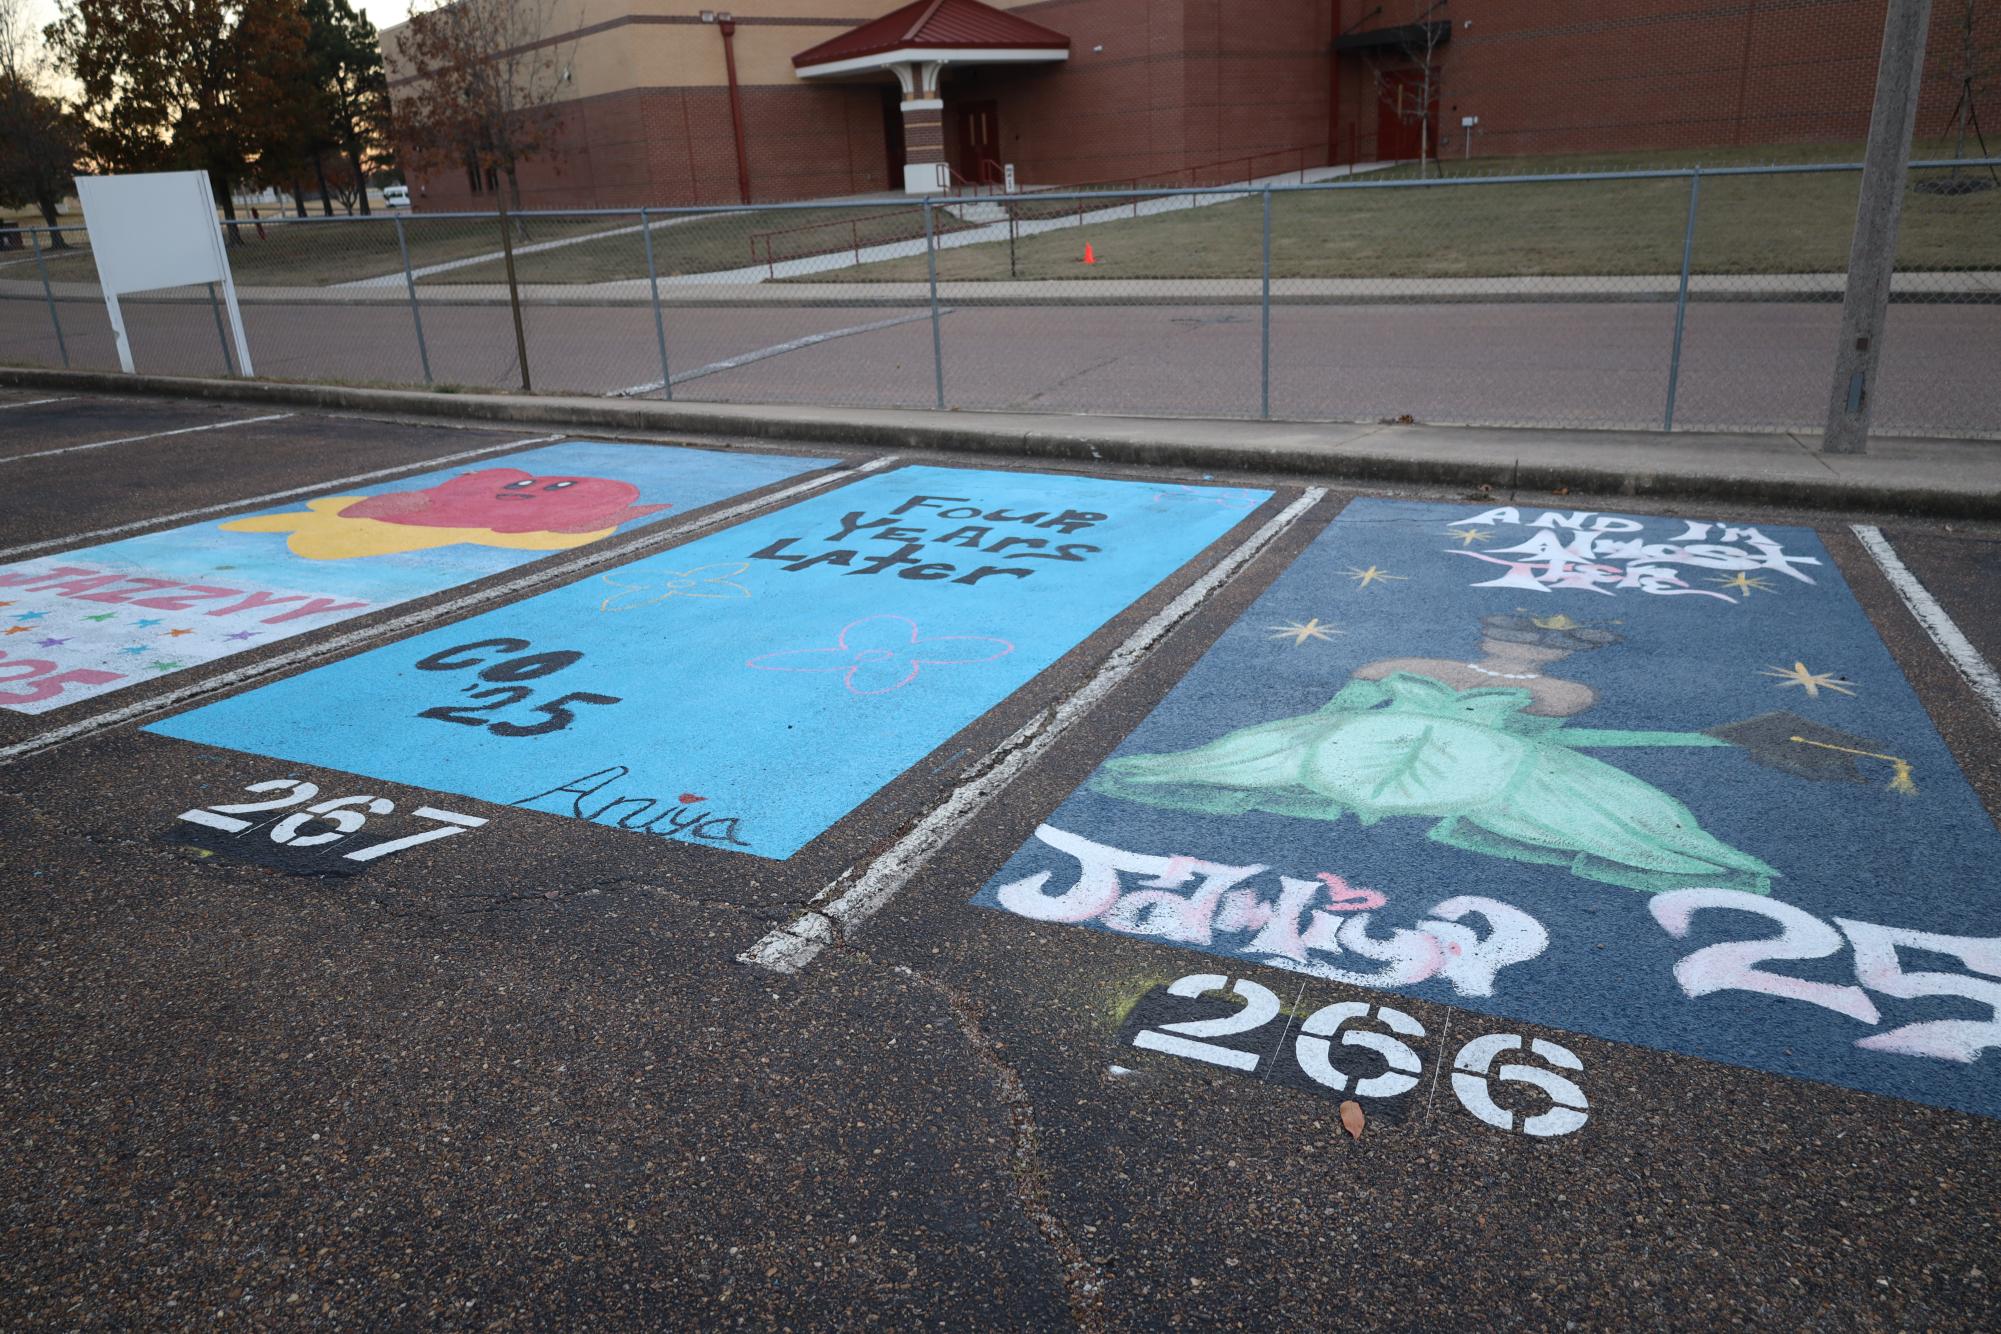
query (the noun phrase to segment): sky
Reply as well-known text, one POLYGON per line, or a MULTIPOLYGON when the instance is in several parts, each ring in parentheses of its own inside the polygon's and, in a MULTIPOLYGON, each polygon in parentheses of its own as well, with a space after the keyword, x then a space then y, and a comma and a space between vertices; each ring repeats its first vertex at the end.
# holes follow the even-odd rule
MULTIPOLYGON (((379 30, 405 21, 408 17, 411 5, 409 0, 350 0, 351 6, 367 15, 379 30)), ((38 28, 55 21, 57 16, 57 0, 27 0, 26 7, 28 17, 38 28)))

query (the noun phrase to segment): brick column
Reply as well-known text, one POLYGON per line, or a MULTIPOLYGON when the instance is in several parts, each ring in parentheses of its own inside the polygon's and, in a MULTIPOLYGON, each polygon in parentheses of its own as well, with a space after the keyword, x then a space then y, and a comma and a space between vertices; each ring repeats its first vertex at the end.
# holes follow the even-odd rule
POLYGON ((892 67, 902 88, 901 111, 905 154, 904 187, 907 194, 926 194, 943 192, 949 179, 943 168, 946 161, 942 100, 937 93, 942 66, 939 62, 904 62, 892 67))

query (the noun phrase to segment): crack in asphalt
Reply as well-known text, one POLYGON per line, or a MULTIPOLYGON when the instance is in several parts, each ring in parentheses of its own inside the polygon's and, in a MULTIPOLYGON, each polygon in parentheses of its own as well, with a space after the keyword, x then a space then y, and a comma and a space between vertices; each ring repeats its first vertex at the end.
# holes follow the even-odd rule
POLYGON ((831 945, 839 953, 875 969, 891 971, 937 994, 944 1002, 974 1058, 993 1083, 1010 1127, 1010 1147, 1004 1167, 1012 1201, 1054 1254, 1071 1317, 1079 1329, 1096 1334, 1110 1327, 1104 1303, 1103 1270, 1085 1253, 1055 1210, 1041 1148, 1041 1135, 1033 1102, 1015 1068, 1001 1054, 1001 1045, 985 1033, 980 1007, 969 995, 941 979, 902 963, 891 963, 838 940, 831 945))
MULTIPOLYGON (((1001 1165, 1009 1199, 1052 1251, 1071 1316, 1079 1328, 1093 1334, 1110 1327, 1104 1304, 1104 1274, 1071 1234, 1054 1207, 1035 1106, 1017 1070, 1003 1057, 1002 1046, 985 1032, 982 1009, 971 996, 943 980, 903 964, 886 961, 848 943, 838 928, 831 948, 872 970, 905 978, 940 997, 976 1063, 991 1082, 1009 1127, 1009 1143, 1001 1165)), ((765 922, 782 921, 784 916, 750 905, 687 894, 673 887, 628 876, 602 878, 573 889, 448 895, 443 906, 423 900, 420 892, 392 882, 370 886, 370 893, 351 897, 357 928, 371 930, 369 920, 438 922, 455 916, 523 913, 609 892, 638 892, 682 906, 765 922), (486 906, 449 906, 476 900, 486 906)), ((186 869, 190 862, 174 846, 144 838, 102 836, 78 829, 16 792, 0 791, 28 820, 46 830, 186 869)), ((228 859, 202 862, 228 875, 254 880, 298 877, 280 868, 228 859)))
POLYGON ((1107 1328, 1103 1272, 1082 1250, 1054 1209, 1041 1153, 1041 1138, 1033 1103, 1014 1067, 1001 1057, 999 1046, 983 1032, 978 1007, 962 992, 938 979, 898 964, 897 969, 943 996, 968 1044, 996 1086, 1013 1134, 1008 1174, 1017 1207, 1039 1231, 1056 1256, 1072 1318, 1080 1329, 1096 1334, 1107 1328))

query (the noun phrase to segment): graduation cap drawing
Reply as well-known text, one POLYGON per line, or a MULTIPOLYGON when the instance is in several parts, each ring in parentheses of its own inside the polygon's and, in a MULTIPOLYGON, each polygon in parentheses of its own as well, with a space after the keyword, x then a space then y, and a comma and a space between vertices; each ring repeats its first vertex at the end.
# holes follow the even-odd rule
POLYGON ((1860 761, 1873 760, 1889 763, 1893 770, 1889 790, 1912 796, 1917 792, 1908 760, 1873 749, 1877 742, 1813 722, 1789 711, 1773 711, 1735 722, 1704 729, 1705 734, 1741 747, 1754 762, 1807 780, 1870 783, 1860 761))

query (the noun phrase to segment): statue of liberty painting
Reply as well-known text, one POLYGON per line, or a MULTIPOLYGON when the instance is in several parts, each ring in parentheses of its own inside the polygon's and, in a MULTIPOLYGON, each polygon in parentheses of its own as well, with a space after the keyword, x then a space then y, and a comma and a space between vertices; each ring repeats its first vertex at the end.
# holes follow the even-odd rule
POLYGON ((1569 720, 1596 705, 1597 692, 1548 670, 1568 656, 1621 642, 1618 633, 1558 616, 1492 615, 1483 618, 1480 657, 1466 659, 1394 658, 1365 663, 1325 705, 1309 714, 1244 727, 1190 751, 1114 758, 1089 783, 1099 793, 1169 809, 1224 816, 1256 811, 1335 823, 1352 813, 1365 827, 1391 817, 1428 817, 1431 840, 1469 852, 1565 867, 1579 877, 1652 893, 1702 885, 1765 894, 1777 869, 1709 834, 1683 802, 1585 751, 1639 747, 1741 747, 1756 761, 1801 777, 1862 780, 1853 759, 1881 748, 1784 712, 1697 732, 1620 731, 1574 727, 1569 720))

